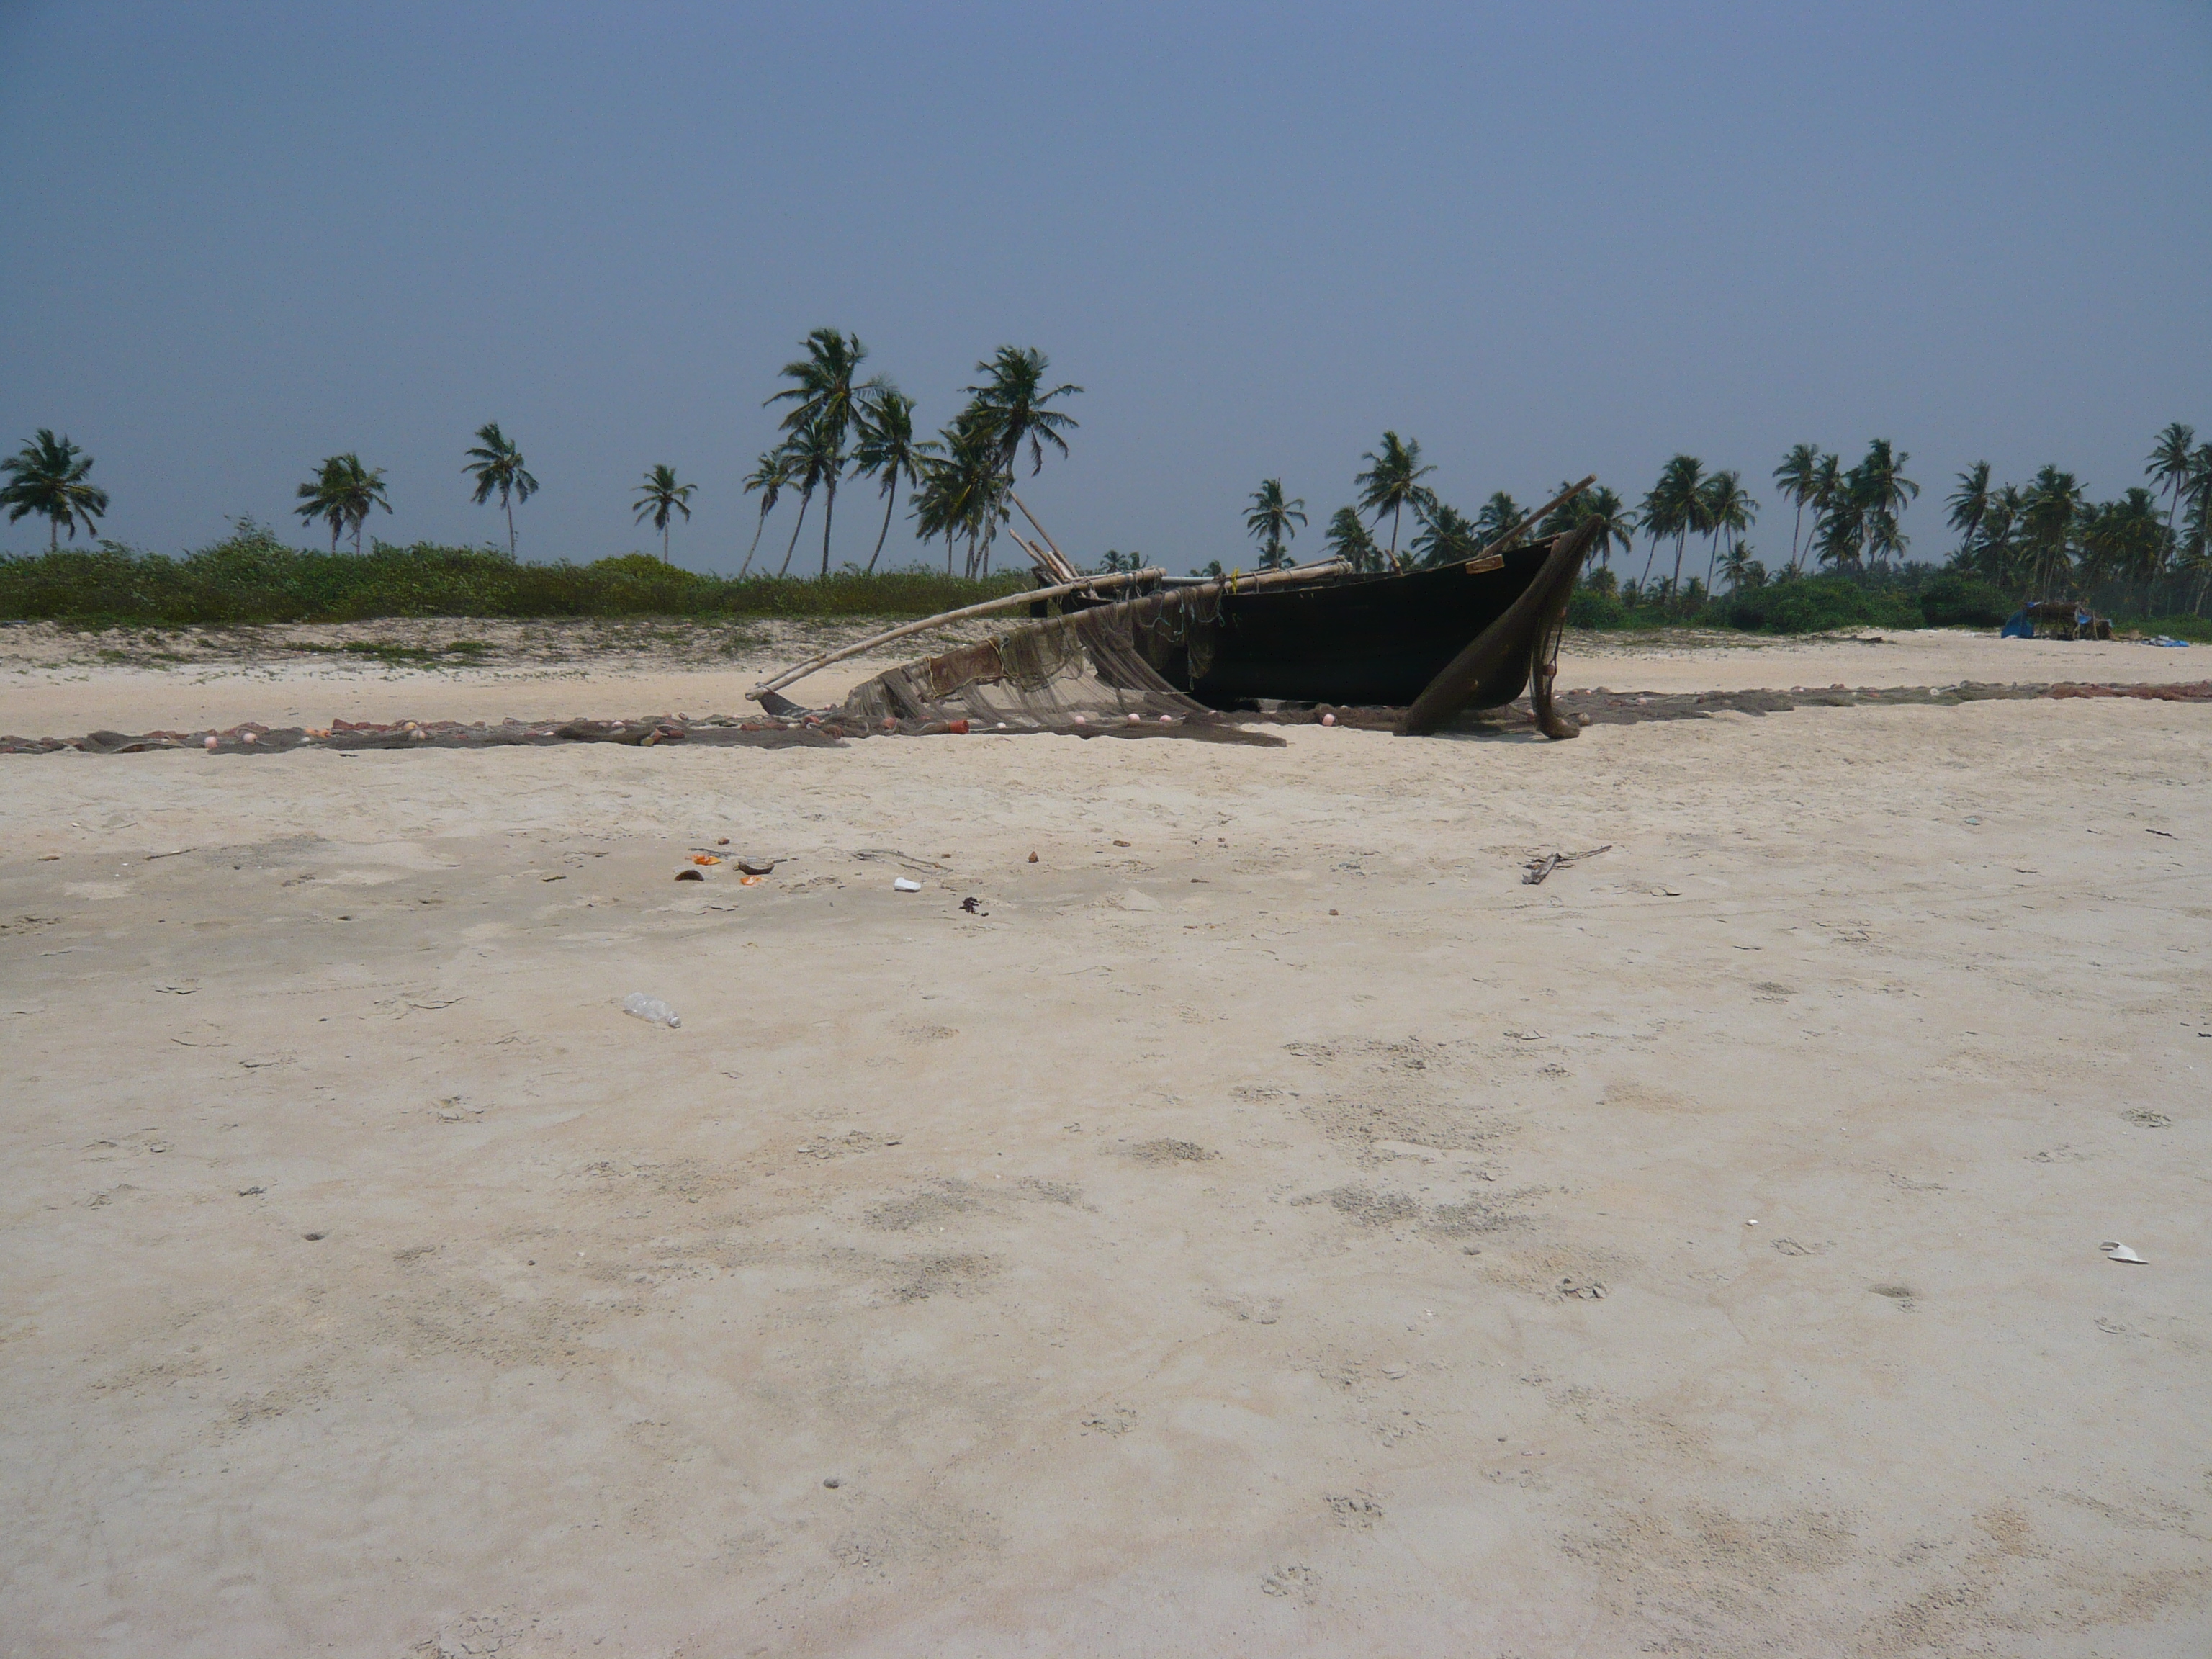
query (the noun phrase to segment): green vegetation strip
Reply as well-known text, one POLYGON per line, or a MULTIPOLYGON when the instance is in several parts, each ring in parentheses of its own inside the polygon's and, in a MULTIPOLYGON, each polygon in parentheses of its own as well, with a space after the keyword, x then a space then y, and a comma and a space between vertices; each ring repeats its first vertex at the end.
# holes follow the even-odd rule
MULTIPOLYGON (((1031 584, 1026 571, 975 580, 915 568, 869 574, 852 568, 816 579, 701 575, 641 553, 579 565, 522 563, 501 549, 375 544, 366 553, 291 549, 256 525, 222 542, 179 557, 143 553, 117 544, 0 559, 0 621, 50 620, 83 627, 342 623, 413 617, 523 619, 662 617, 696 619, 921 617, 1020 592, 1031 584)), ((1615 588, 1610 570, 1594 569, 1571 599, 1567 619, 1572 627, 1607 631, 1698 627, 1775 634, 1804 634, 1856 628, 1996 627, 2018 606, 2016 595, 1967 572, 1903 568, 1779 578, 1714 596, 1692 583, 1684 595, 1615 588)), ((463 640, 441 647, 382 642, 295 645, 294 649, 368 657, 392 665, 463 662, 490 647, 463 640)), ((2119 625, 2212 642, 2212 618, 2170 615, 2119 625)))
MULTIPOLYGON (((350 622, 389 617, 559 618, 657 616, 705 618, 926 616, 1016 592, 1030 584, 1025 573, 970 580, 918 569, 868 574, 852 569, 815 579, 727 578, 698 574, 637 553, 583 565, 523 563, 501 550, 375 544, 363 554, 294 550, 256 526, 222 542, 180 557, 141 553, 116 544, 0 559, 0 618, 102 624, 231 624, 350 622)), ((414 648, 352 645, 335 648, 365 655, 431 655, 414 648)))

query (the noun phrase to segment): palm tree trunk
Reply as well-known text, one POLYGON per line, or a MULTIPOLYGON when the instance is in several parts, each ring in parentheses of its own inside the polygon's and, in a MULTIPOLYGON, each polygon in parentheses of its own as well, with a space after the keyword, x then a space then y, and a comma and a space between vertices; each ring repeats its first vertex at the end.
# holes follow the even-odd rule
POLYGON ((1402 509, 1402 501, 1393 508, 1393 537, 1389 550, 1391 559, 1394 566, 1398 562, 1396 552, 1400 526, 1400 518, 1402 509))
POLYGON ((663 556, 664 565, 672 562, 669 556, 670 531, 668 521, 664 518, 661 526, 664 538, 664 553, 663 556))
POLYGON ((502 501, 510 530, 510 556, 511 561, 516 555, 516 534, 511 501, 502 501))
POLYGON ((59 520, 50 515, 50 553, 58 551, 59 520))
POLYGON ((895 507, 898 474, 894 470, 890 477, 887 496, 886 512, 878 542, 866 568, 867 573, 872 574, 884 544, 895 507))
POLYGON ((834 517, 834 509, 836 483, 833 477, 827 484, 821 574, 825 580, 830 571, 830 534, 834 517))
POLYGON ((1797 497, 1796 520, 1793 529, 1792 550, 1790 567, 1793 574, 1797 573, 1799 566, 1799 544, 1802 531, 1803 497, 1797 497))
POLYGON ((764 530, 767 511, 764 507, 759 515, 755 538, 741 567, 738 575, 741 579, 749 568, 764 530))
POLYGON ((805 513, 811 503, 811 493, 802 495, 801 507, 785 558, 778 574, 780 578, 787 574, 804 520, 805 513))
POLYGON ((1670 598, 1678 607, 1680 597, 1680 573, 1686 540, 1686 532, 1677 534, 1677 551, 1670 588, 1670 598))

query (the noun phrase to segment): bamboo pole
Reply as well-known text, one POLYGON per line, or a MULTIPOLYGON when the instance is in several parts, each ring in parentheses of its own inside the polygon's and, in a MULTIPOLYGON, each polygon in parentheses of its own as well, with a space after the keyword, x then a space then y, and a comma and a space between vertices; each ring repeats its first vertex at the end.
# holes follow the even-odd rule
POLYGON ((1067 580, 1080 574, 1057 546, 1041 523, 1010 487, 1007 492, 1008 497, 1023 514, 1050 550, 1056 564, 1048 563, 1046 568, 1062 580, 1067 580))
POLYGON ((1024 592, 939 614, 882 632, 852 645, 817 655, 758 685, 746 694, 749 700, 758 702, 769 692, 776 691, 828 665, 865 653, 884 644, 961 620, 1013 609, 1081 591, 1120 587, 1141 580, 1161 579, 1166 573, 1157 568, 1139 571, 1091 576, 1051 586, 1024 592))
POLYGON ((1037 544, 1030 541, 1008 528, 1006 534, 1031 558, 1038 571, 1055 582, 1074 581, 1084 574, 1070 567, 1062 570, 1063 560, 1056 559, 1037 544))
MULTIPOLYGON (((1044 630, 1070 627, 1088 617, 1093 619, 1159 599, 1191 599, 1215 592, 1238 593, 1258 588, 1353 573, 1352 565, 1340 559, 1274 571, 1247 574, 1237 572, 1203 582, 1163 590, 1160 594, 1145 596, 1064 614, 1060 617, 1027 624, 1035 629, 1044 630)), ((1102 577, 1101 583, 1114 580, 1102 577)))

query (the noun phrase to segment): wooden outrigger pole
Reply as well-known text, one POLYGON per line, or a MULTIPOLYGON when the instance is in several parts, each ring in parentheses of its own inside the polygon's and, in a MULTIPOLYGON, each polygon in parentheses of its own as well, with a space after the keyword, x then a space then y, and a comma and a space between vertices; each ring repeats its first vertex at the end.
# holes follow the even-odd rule
POLYGON ((1164 570, 1155 568, 1138 571, 1083 577, 1052 586, 1023 592, 933 616, 887 630, 843 647, 823 653, 756 686, 745 696, 755 702, 836 662, 860 655, 891 641, 969 618, 1015 609, 1079 592, 1115 588, 1165 576, 1164 570))

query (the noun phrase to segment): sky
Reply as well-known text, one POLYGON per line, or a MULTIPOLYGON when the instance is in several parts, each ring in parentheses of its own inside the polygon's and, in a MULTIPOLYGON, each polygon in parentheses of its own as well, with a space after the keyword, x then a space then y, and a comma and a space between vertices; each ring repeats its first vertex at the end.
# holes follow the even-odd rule
MULTIPOLYGON (((350 450, 387 473, 390 541, 503 542, 496 508, 474 506, 460 470, 475 428, 498 420, 543 486, 518 514, 524 557, 581 561, 659 545, 629 507, 642 472, 664 462, 699 487, 672 556, 694 569, 734 570, 759 522, 741 480, 774 435, 775 374, 813 326, 852 330, 934 429, 1000 343, 1042 349, 1082 425, 1021 494, 1072 556, 1136 550, 1170 568, 1253 560, 1241 513, 1267 477, 1307 503, 1306 553, 1386 428, 1419 441, 1441 495, 1471 513, 1492 489, 1529 501, 1589 471, 1634 501, 1678 451, 1742 473, 1765 506, 1750 542, 1771 566, 1786 560, 1792 525, 1768 474, 1799 441, 1856 457, 1874 436, 1894 441, 1925 493, 1904 521, 1917 557, 1942 557, 1951 475, 1981 458, 2014 480, 2057 461, 2104 497, 2139 482, 2154 433, 2176 419, 2212 433, 2212 6, 2197 0, 1922 4, 982 5, 145 4, 0 0, 0 446, 52 426, 86 447, 113 503, 102 533, 159 552, 205 545, 247 514, 314 542, 289 509, 322 456, 350 450)), ((874 484, 858 481, 840 497, 832 558, 866 562, 883 518, 874 484)), ((942 558, 911 540, 902 499, 886 559, 942 558)), ((43 547, 43 521, 0 526, 0 552, 43 547)), ((818 501, 793 568, 820 567, 818 501)), ((761 546, 779 562, 793 525, 787 500, 761 546)))

